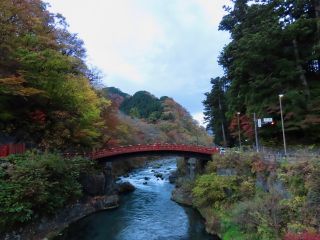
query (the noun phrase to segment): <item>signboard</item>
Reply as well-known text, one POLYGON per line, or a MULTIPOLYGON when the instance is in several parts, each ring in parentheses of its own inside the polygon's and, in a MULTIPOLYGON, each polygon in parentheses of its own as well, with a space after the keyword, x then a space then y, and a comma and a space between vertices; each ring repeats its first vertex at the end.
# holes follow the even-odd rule
POLYGON ((262 123, 261 119, 258 119, 257 124, 258 122, 258 127, 261 128, 262 127, 262 123))
POLYGON ((272 123, 273 121, 273 119, 271 118, 263 118, 263 122, 266 123, 272 123))

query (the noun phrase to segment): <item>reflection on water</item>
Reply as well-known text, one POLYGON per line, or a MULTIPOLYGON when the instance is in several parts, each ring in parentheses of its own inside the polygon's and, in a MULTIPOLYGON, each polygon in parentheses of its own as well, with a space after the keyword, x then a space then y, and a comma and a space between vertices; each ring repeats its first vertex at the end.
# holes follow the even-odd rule
POLYGON ((168 181, 169 172, 176 168, 175 159, 166 159, 151 163, 146 168, 134 171, 128 178, 123 178, 120 180, 131 182, 137 189, 133 192, 121 198, 121 206, 117 209, 100 212, 89 216, 73 224, 65 230, 63 236, 59 237, 60 240, 86 239, 95 240, 174 240, 176 239, 181 240, 194 239, 198 240, 219 239, 207 234, 204 229, 203 221, 197 212, 191 208, 183 207, 170 200, 171 194, 174 187, 168 181), (155 172, 163 174, 164 178, 163 180, 154 176, 155 172))

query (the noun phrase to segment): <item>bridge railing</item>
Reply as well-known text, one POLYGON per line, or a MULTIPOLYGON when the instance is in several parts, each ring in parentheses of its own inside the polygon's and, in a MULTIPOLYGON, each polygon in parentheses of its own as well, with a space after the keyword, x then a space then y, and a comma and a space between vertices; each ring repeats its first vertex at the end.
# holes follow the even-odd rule
POLYGON ((122 154, 139 152, 148 151, 167 151, 165 150, 172 151, 178 151, 193 152, 207 154, 213 154, 218 152, 218 148, 213 147, 197 146, 190 145, 162 144, 152 144, 148 145, 137 145, 121 146, 113 148, 107 149, 103 149, 96 151, 91 154, 92 158, 97 159, 97 158, 106 157, 122 154))

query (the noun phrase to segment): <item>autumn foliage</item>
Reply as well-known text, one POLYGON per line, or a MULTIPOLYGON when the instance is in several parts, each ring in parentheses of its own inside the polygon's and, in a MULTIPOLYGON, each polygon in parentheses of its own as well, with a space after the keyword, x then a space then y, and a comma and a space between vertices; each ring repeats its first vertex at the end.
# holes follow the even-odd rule
POLYGON ((101 135, 104 123, 101 117, 101 111, 109 105, 109 101, 100 97, 93 87, 94 81, 97 79, 93 71, 89 69, 85 63, 86 56, 82 41, 74 34, 69 32, 64 18, 59 14, 53 14, 49 12, 45 3, 39 0, 2 0, 0 4, 0 107, 0 136, 9 136, 17 141, 23 141, 44 149, 90 148, 100 146, 102 139, 101 135))
POLYGON ((320 240, 320 234, 314 233, 306 232, 304 233, 297 234, 295 233, 287 233, 284 238, 284 240, 320 240))
MULTIPOLYGON (((239 120, 240 134, 242 135, 246 138, 250 140, 252 140, 254 136, 254 130, 253 119, 246 115, 241 115, 239 116, 239 120)), ((236 114, 232 119, 230 124, 229 128, 231 135, 235 138, 237 138, 238 134, 238 118, 236 114)))

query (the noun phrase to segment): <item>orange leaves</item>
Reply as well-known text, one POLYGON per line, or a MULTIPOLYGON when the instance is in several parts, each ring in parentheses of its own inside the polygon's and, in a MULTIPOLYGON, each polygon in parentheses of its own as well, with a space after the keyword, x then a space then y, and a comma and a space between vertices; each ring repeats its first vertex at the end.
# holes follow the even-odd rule
POLYGON ((0 78, 0 92, 3 94, 13 95, 26 96, 30 96, 38 94, 43 93, 43 91, 35 88, 30 87, 26 87, 23 85, 27 82, 21 76, 15 77, 17 76, 10 76, 12 77, 0 78))

